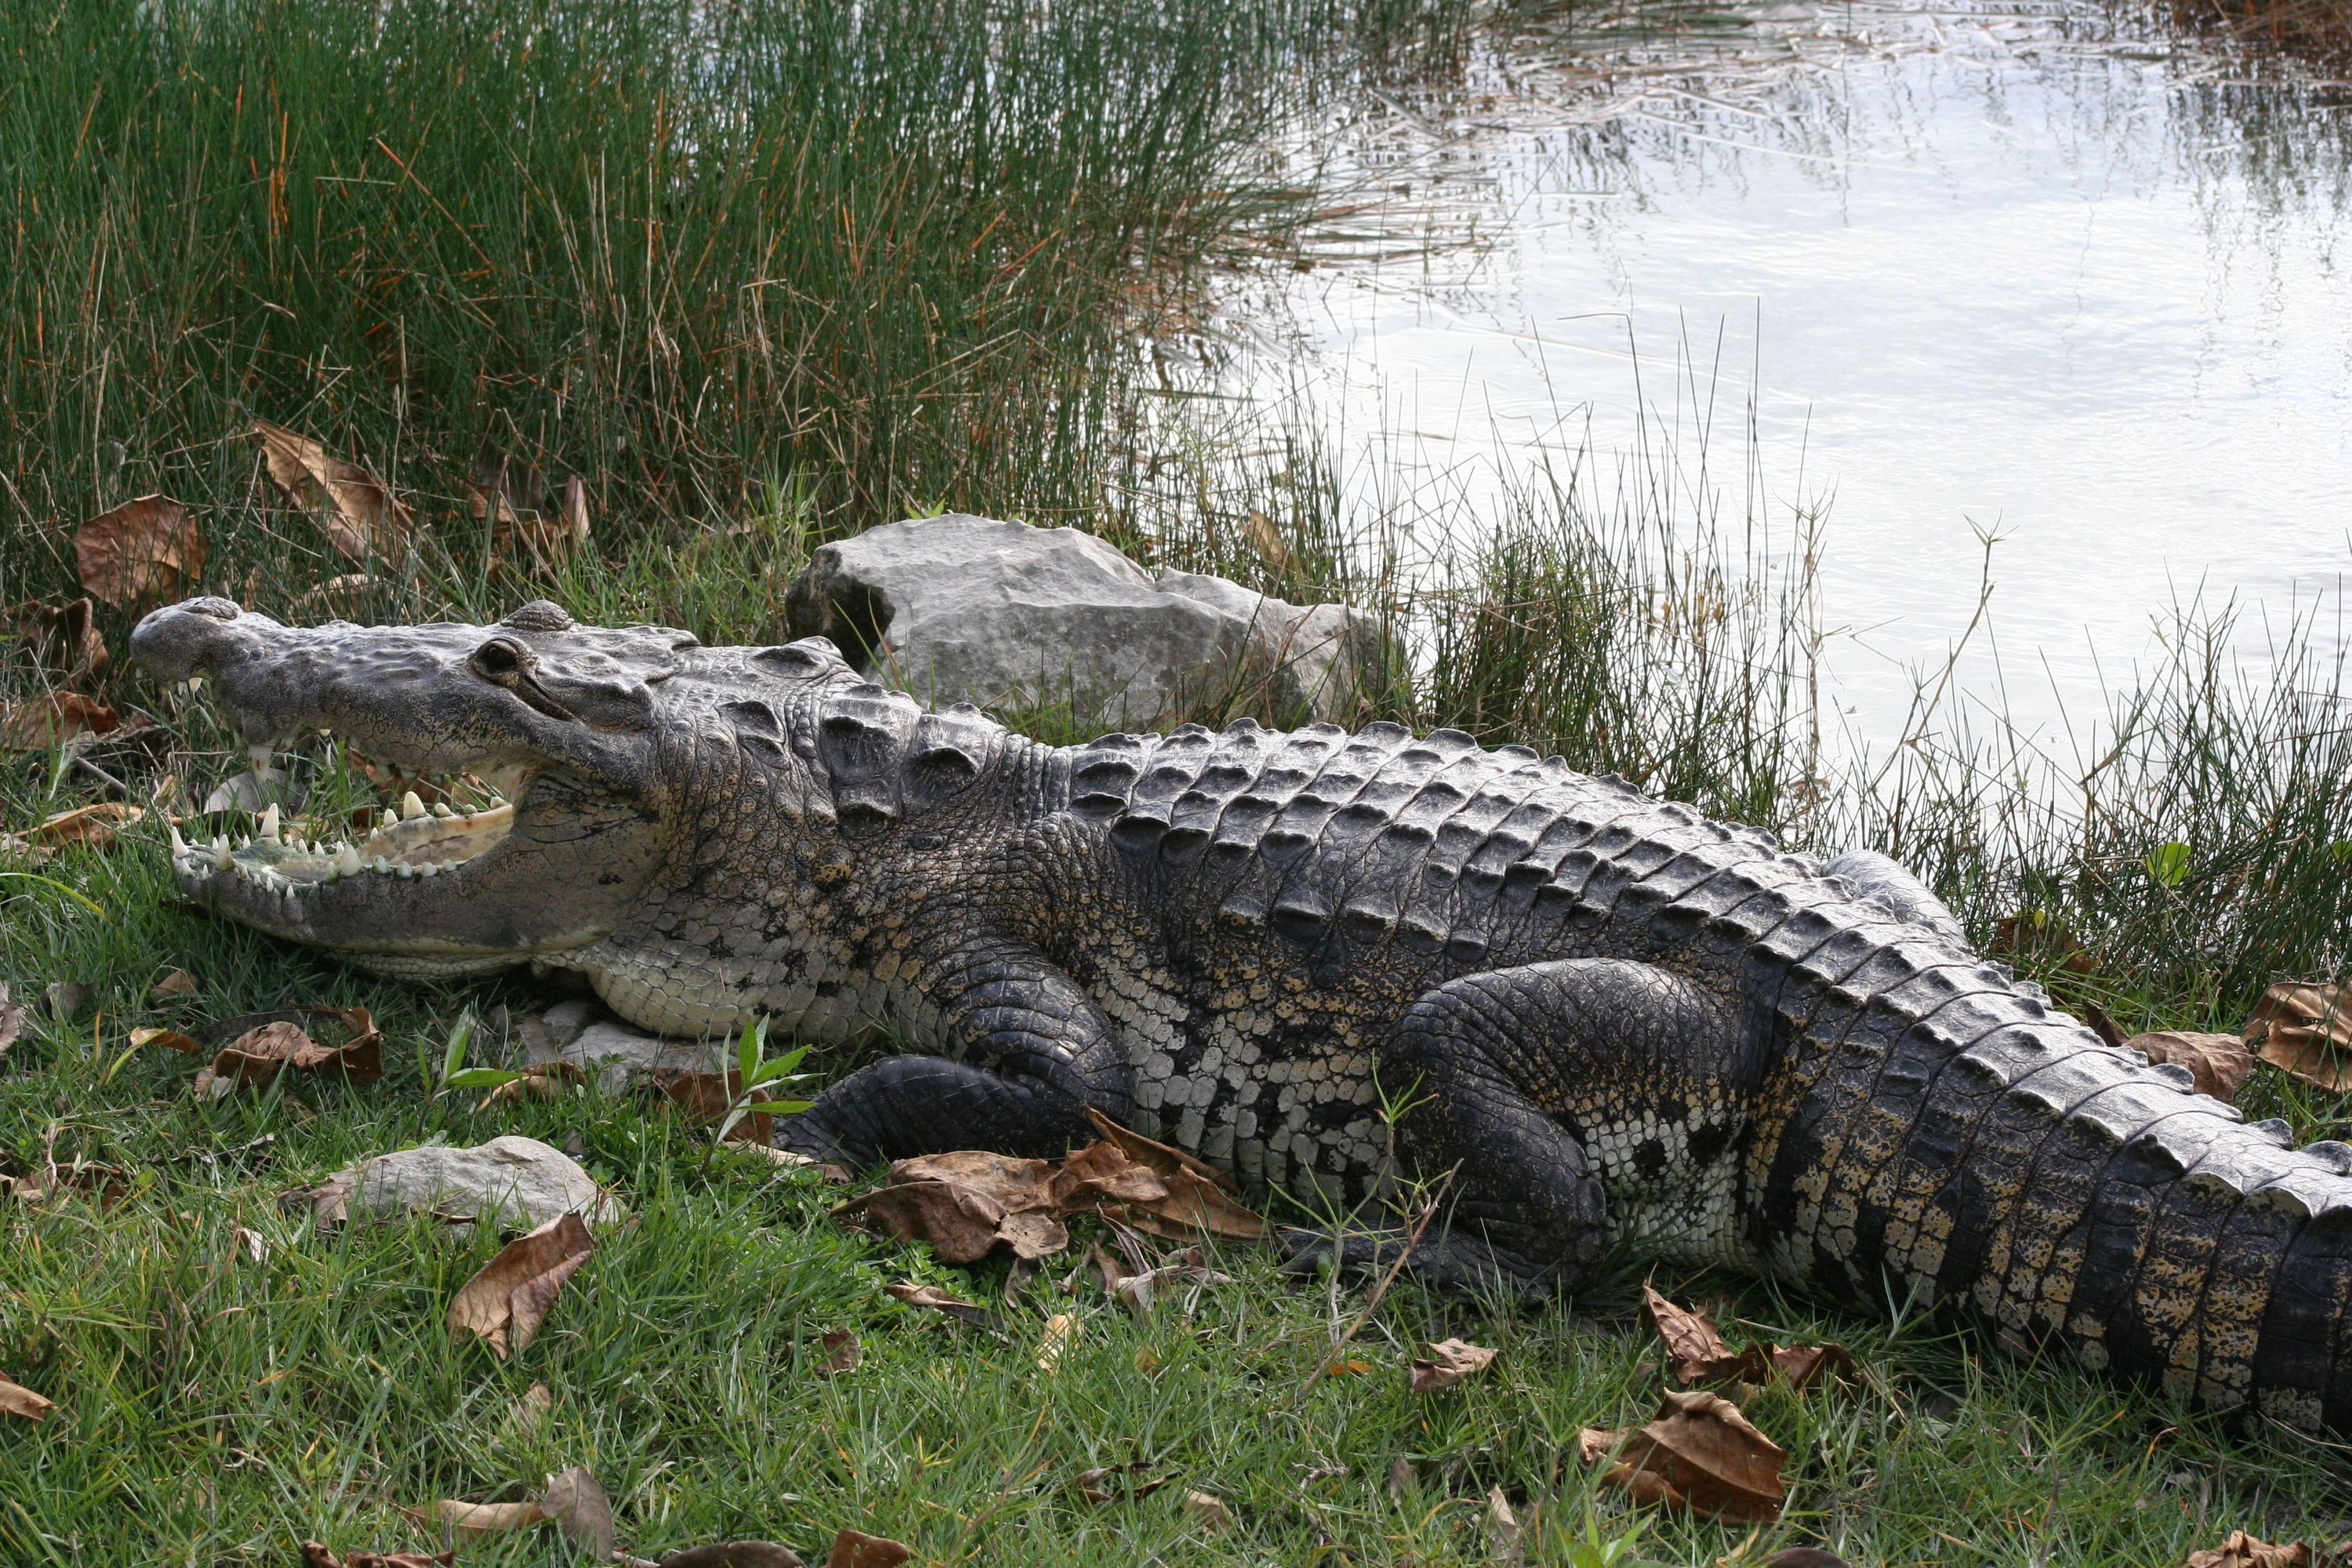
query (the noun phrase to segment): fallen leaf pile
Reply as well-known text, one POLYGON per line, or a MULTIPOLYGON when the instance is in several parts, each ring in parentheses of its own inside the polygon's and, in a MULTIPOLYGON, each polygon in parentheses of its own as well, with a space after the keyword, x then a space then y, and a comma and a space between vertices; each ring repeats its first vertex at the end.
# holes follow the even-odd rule
POLYGON ((1234 1199, 1232 1179, 1180 1151, 1153 1142, 1089 1112, 1104 1139, 1058 1163, 971 1150, 899 1161, 890 1166, 890 1184, 856 1197, 834 1211, 842 1225, 929 1243, 945 1262, 973 1264, 1003 1245, 1022 1259, 1059 1253, 1070 1244, 1065 1218, 1080 1213, 1103 1215, 1153 1235, 1181 1237, 1203 1233, 1235 1239, 1259 1239, 1266 1234, 1266 1222, 1234 1199))
POLYGON ((298 1009, 286 1014, 258 1015, 210 1027, 194 1037, 170 1031, 146 1031, 133 1044, 157 1044, 185 1052, 193 1043, 197 1052, 237 1025, 251 1025, 237 1031, 197 1075, 190 1091, 200 1099, 221 1099, 240 1087, 266 1088, 283 1070, 341 1076, 356 1084, 373 1083, 383 1077, 382 1037, 366 1009, 353 1008, 339 1013, 332 1009, 298 1009), (299 1016, 321 1015, 340 1021, 348 1037, 338 1046, 322 1046, 300 1026, 299 1016))
POLYGON ((1644 1284, 1643 1310, 1673 1363, 1672 1373, 1679 1383, 1740 1383, 1761 1385, 1777 1373, 1793 1389, 1802 1391, 1824 1376, 1856 1370, 1852 1353, 1840 1344, 1791 1347, 1768 1345, 1735 1351, 1723 1338, 1711 1313, 1682 1308, 1644 1284))
POLYGON ((1639 1428, 1621 1432, 1588 1428, 1580 1434, 1579 1453, 1588 1465, 1616 1461, 1601 1479, 1621 1489, 1636 1500, 1683 1508, 1726 1523, 1764 1523, 1777 1520, 1786 1494, 1780 1477, 1788 1455, 1751 1425, 1731 1402, 1711 1393, 1666 1391, 1652 1421, 1639 1428))
POLYGON ((537 1332, 563 1285, 591 1256, 595 1243, 580 1215, 568 1212, 509 1243, 456 1293, 446 1317, 451 1333, 473 1332, 501 1360, 526 1348, 537 1332))
POLYGON ((119 829, 137 823, 145 816, 144 808, 118 802, 99 802, 56 814, 21 834, 0 836, 8 850, 30 854, 37 861, 47 858, 49 852, 74 844, 100 849, 111 844, 119 829))

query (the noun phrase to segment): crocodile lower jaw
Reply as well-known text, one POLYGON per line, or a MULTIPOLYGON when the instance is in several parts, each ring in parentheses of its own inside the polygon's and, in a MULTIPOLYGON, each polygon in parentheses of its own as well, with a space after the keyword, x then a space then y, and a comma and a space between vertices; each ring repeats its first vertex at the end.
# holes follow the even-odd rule
POLYGON ((226 873, 266 890, 302 894, 353 878, 415 879, 454 873, 490 851, 509 835, 515 806, 503 801, 470 813, 457 814, 438 804, 429 810, 410 792, 398 814, 386 809, 379 825, 359 841, 311 839, 304 837, 305 823, 285 821, 275 804, 262 812, 256 833, 233 841, 225 833, 209 843, 189 843, 173 829, 173 870, 185 881, 203 881, 226 873))

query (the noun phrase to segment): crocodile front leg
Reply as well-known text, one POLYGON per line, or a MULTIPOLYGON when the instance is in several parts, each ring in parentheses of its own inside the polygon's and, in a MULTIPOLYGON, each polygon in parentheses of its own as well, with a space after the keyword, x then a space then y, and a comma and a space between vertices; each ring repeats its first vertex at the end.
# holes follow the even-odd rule
MULTIPOLYGON (((1744 1119, 1745 1053, 1722 999, 1658 967, 1621 960, 1548 962, 1462 976, 1428 993, 1404 1016, 1381 1056, 1381 1084, 1411 1103, 1398 1128, 1400 1152, 1424 1179, 1450 1172, 1444 1228, 1424 1236, 1407 1266, 1437 1289, 1572 1291, 1610 1240, 1609 1185, 1673 1181, 1727 1146, 1744 1119)), ((1396 1236, 1342 1237, 1343 1266, 1375 1267, 1395 1257, 1396 1236)), ((1330 1238, 1295 1237, 1294 1272, 1318 1266, 1330 1238)))
POLYGON ((1085 1112, 1090 1107, 1123 1122, 1132 1110, 1129 1067, 1110 1024, 1074 982, 1030 945, 1010 941, 978 940, 930 955, 924 963, 922 992, 941 1016, 940 1039, 953 1056, 897 1056, 870 1064, 822 1092, 812 1109, 780 1124, 776 1144, 794 1152, 864 1168, 883 1161, 973 1147, 1024 1156, 1055 1157, 1092 1138, 1085 1112))

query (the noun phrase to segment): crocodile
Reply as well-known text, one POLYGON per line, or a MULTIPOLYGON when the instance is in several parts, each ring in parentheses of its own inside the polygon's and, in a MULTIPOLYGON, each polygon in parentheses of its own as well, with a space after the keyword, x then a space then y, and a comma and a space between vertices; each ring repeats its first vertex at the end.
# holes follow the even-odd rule
MULTIPOLYGON (((677 629, 587 627, 543 600, 488 626, 291 627, 209 596, 149 614, 131 646, 150 676, 205 682, 262 763, 313 731, 402 771, 512 777, 511 801, 461 813, 408 799, 355 842, 315 840, 271 805, 256 832, 172 844, 176 879, 215 913, 390 976, 464 976, 527 963, 580 971, 617 1015, 659 1033, 709 1037, 759 1015, 813 1041, 881 1036, 893 1048, 834 1082, 777 1134, 788 1150, 859 1163, 961 1147, 1050 1155, 1086 1139, 1090 1110, 1311 1204, 1365 1204, 1410 1181, 1443 1185, 1445 1214, 1401 1259, 1434 1282, 1570 1292, 1623 1251, 1749 1271, 1849 1310, 1948 1310, 2021 1353, 2066 1356, 2195 1406, 2352 1432, 2352 1147, 2312 1144, 2193 1091, 2186 1071, 2109 1045, 1969 943, 1948 910, 1899 865, 1864 851, 1821 863, 1743 827, 1525 749, 1381 723, 1273 731, 1252 721, 1047 746, 962 705, 934 711, 856 673, 827 641, 711 648, 677 629)), ((1332 1233, 1341 1263, 1394 1256, 1404 1243, 1378 1230, 1332 1233)))

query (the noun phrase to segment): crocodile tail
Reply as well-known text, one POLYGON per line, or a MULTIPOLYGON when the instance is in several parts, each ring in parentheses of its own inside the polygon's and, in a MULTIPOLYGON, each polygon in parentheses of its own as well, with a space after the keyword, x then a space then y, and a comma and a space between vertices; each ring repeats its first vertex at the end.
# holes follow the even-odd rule
POLYGON ((2263 1412, 2306 1430, 2352 1429, 2352 1147, 2327 1143, 2294 1151, 2284 1122, 2245 1124, 2235 1109, 2189 1090, 2185 1069, 2150 1066, 2042 1005, 2038 992, 1986 964, 1928 969, 1947 994, 1925 1008, 1876 996, 1837 1023, 1808 1029, 1812 1080, 1772 1151, 1771 1172, 1797 1216, 1768 1240, 1774 1263, 1818 1289, 1860 1304, 1948 1302, 2020 1353, 2060 1352, 2210 1410, 2263 1412))

